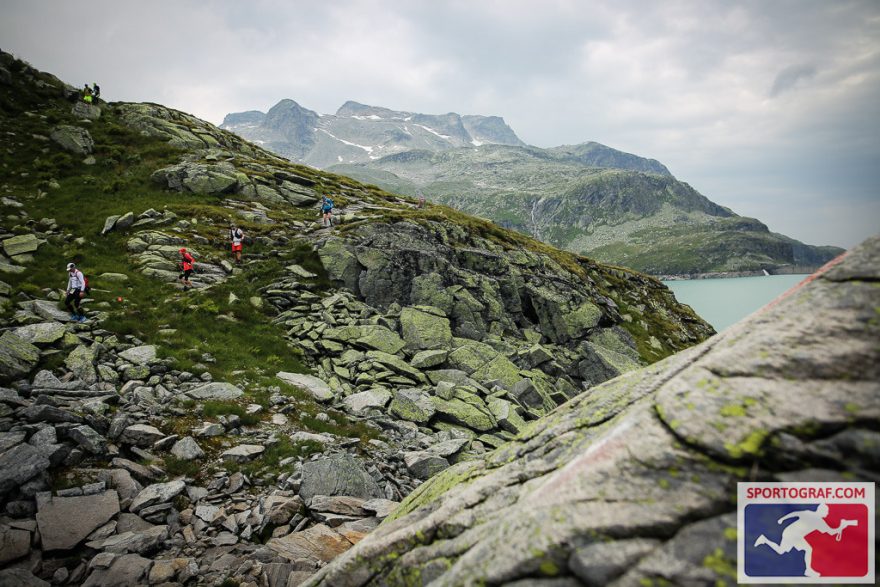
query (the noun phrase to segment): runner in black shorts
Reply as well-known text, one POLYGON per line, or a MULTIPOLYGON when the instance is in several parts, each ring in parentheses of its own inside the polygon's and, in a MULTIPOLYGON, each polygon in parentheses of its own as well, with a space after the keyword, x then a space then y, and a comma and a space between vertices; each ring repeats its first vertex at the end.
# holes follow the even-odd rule
POLYGON ((74 263, 68 263, 67 268, 69 277, 66 291, 65 306, 71 314, 69 318, 73 321, 82 322, 86 319, 80 308, 81 300, 81 293, 85 288, 85 279, 81 271, 77 269, 74 263))
POLYGON ((182 272, 179 276, 179 280, 183 285, 183 290, 186 291, 193 287, 190 279, 193 269, 194 259, 187 251, 185 247, 178 250, 181 255, 181 262, 180 264, 182 272))

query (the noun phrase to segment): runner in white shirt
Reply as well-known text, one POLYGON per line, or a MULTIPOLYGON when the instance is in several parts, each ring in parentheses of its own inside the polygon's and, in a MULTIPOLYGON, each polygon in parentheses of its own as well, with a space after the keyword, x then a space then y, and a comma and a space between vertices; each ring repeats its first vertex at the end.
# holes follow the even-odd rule
POLYGON ((242 230, 231 223, 230 228, 231 249, 236 262, 237 263, 241 263, 241 257, 243 238, 244 240, 244 234, 242 230))
POLYGON ((71 314, 70 319, 73 321, 83 322, 87 319, 80 309, 81 300, 81 294, 85 289, 85 279, 81 271, 77 269, 74 263, 68 263, 67 268, 69 277, 66 292, 65 306, 71 314))

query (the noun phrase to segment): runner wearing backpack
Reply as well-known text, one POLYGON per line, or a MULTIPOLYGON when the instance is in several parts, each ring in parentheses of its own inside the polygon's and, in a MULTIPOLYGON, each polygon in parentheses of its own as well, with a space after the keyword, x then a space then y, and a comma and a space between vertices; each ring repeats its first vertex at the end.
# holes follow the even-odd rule
POLYGON ((190 253, 188 253, 186 248, 182 247, 179 251, 181 258, 180 266, 182 271, 179 276, 179 280, 183 285, 183 291, 194 288, 190 280, 190 276, 193 270, 194 259, 190 253))
POLYGON ((332 226, 332 213, 334 206, 333 200, 326 195, 322 197, 321 209, 322 217, 322 227, 328 227, 332 226))
POLYGON ((241 256, 244 234, 242 230, 233 224, 230 224, 230 232, 231 250, 237 264, 241 264, 241 256))
POLYGON ((68 277, 69 275, 66 291, 65 305, 70 314, 70 321, 84 322, 86 318, 80 307, 82 299, 85 295, 88 289, 88 282, 83 273, 76 268, 75 264, 71 262, 67 264, 68 277))

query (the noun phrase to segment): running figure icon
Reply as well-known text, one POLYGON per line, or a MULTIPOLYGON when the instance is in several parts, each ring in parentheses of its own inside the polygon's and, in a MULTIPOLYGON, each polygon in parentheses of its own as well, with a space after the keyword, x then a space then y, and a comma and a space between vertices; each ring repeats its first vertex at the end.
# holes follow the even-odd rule
POLYGON ((820 577, 819 573, 812 568, 812 547, 806 540, 806 536, 815 531, 830 535, 836 533, 836 539, 840 541, 843 530, 848 527, 858 525, 858 520, 850 520, 842 519, 837 528, 832 528, 823 520, 828 514, 828 506, 821 502, 815 510, 804 510, 791 512, 776 521, 779 525, 791 518, 797 519, 784 529, 779 544, 774 543, 762 534, 757 538, 754 546, 766 545, 780 555, 787 553, 793 549, 804 552, 805 571, 803 576, 810 577, 820 577))

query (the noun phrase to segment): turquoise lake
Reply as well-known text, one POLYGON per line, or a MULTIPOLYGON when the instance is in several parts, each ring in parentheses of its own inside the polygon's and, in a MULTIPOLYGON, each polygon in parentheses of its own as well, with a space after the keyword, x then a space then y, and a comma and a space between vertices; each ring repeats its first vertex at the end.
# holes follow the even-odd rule
POLYGON ((673 291, 677 300, 690 306, 719 332, 762 307, 807 277, 807 275, 775 275, 751 277, 670 281, 662 282, 673 291))

